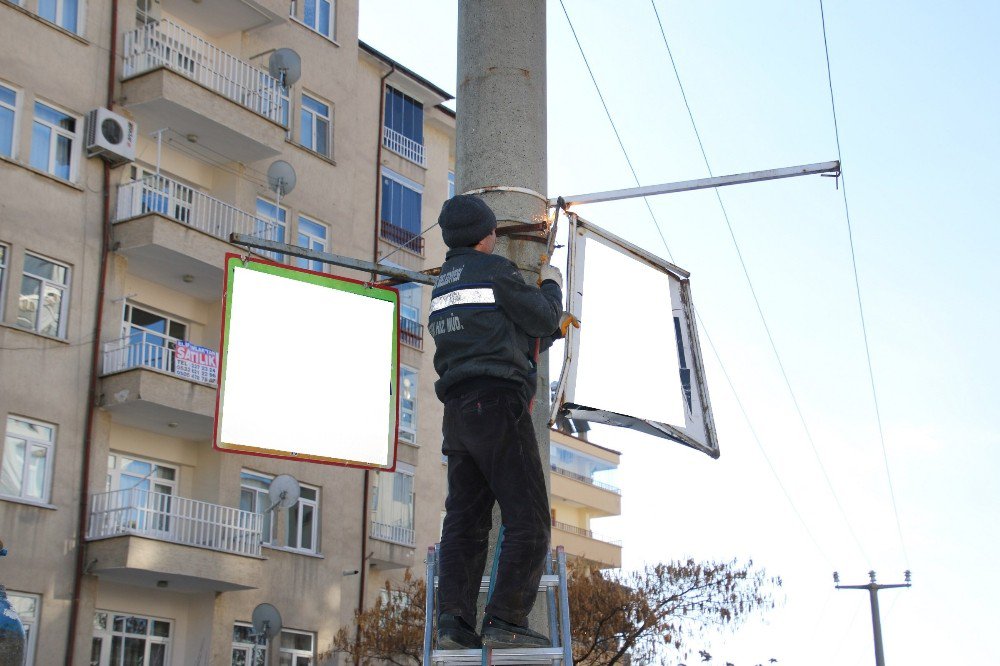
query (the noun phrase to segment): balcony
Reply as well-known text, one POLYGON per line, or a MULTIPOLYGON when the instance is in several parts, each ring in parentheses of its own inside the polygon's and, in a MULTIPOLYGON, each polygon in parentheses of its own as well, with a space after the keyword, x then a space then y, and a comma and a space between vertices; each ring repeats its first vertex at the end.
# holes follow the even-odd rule
POLYGON ((175 591, 225 591, 255 588, 260 572, 263 514, 135 488, 131 488, 92 495, 88 531, 88 557, 97 559, 92 572, 102 578, 133 585, 166 586, 175 591))
POLYGON ((423 344, 424 326, 417 322, 402 316, 399 321, 400 325, 400 339, 402 343, 418 350, 422 350, 423 344))
POLYGON ((562 468, 552 463, 551 492, 553 496, 574 505, 588 507, 591 514, 597 517, 617 515, 621 514, 621 491, 612 485, 596 481, 589 477, 562 468))
POLYGON ((371 521, 369 546, 371 554, 370 561, 377 569, 384 570, 412 567, 414 565, 415 539, 414 529, 371 521))
POLYGON ((277 155, 283 145, 287 122, 288 104, 287 94, 278 81, 266 72, 220 49, 202 38, 167 20, 161 20, 124 34, 123 94, 128 108, 142 127, 150 131, 160 128, 168 128, 191 144, 189 150, 206 150, 229 161, 250 162, 277 155))
POLYGON ((385 240, 411 252, 422 256, 424 248, 424 238, 418 234, 393 224, 383 219, 380 225, 380 237, 385 240))
POLYGON ((101 407, 109 411, 114 422, 174 437, 191 440, 209 439, 212 435, 216 396, 215 382, 218 365, 217 354, 211 350, 186 345, 182 342, 173 347, 163 346, 163 337, 137 332, 132 336, 104 343, 101 395, 101 407))
POLYGON ((426 167, 426 162, 424 148, 422 144, 407 137, 403 134, 384 125, 383 130, 383 146, 391 151, 412 162, 422 167, 426 167))
POLYGON ((118 187, 116 208, 113 219, 118 252, 129 258, 129 271, 138 276, 189 294, 202 300, 215 300, 221 297, 225 253, 235 251, 235 247, 228 243, 229 234, 234 232, 252 235, 268 240, 278 240, 278 225, 161 175, 150 175, 118 187))
POLYGON ((621 567, 621 542, 596 534, 588 529, 581 528, 553 520, 553 528, 552 541, 553 545, 562 545, 569 555, 596 562, 603 567, 621 567))

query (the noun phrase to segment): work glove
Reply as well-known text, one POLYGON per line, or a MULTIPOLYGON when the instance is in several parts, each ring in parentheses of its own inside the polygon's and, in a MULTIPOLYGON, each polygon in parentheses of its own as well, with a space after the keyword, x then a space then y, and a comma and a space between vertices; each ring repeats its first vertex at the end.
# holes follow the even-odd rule
POLYGON ((562 275, 559 269, 547 263, 546 263, 541 266, 540 271, 539 285, 546 280, 554 281, 562 290, 562 275))
POLYGON ((580 320, 573 314, 567 311, 563 311, 560 319, 559 328, 562 337, 565 337, 570 326, 579 329, 581 325, 580 320))

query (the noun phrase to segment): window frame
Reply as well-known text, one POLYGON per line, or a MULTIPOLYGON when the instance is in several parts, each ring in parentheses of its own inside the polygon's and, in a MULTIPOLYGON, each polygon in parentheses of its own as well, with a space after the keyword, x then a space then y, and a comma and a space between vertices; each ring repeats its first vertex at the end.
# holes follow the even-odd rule
MULTIPOLYGON (((274 240, 280 243, 284 243, 288 232, 288 219, 290 211, 287 207, 279 205, 277 200, 271 200, 259 195, 255 199, 255 204, 254 215, 256 219, 275 224, 278 228, 278 232, 277 236, 274 240), (276 210, 280 219, 273 217, 268 213, 261 213, 261 207, 262 203, 276 210)), ((262 254, 279 263, 285 263, 285 258, 284 254, 268 251, 261 251, 262 254)))
POLYGON ((78 36, 82 36, 83 32, 82 27, 85 22, 85 0, 76 0, 76 7, 75 28, 71 28, 64 25, 65 19, 66 0, 52 0, 55 4, 55 18, 49 18, 41 14, 41 1, 37 6, 37 15, 44 20, 78 36))
MULTIPOLYGON (((415 230, 408 229, 403 223, 402 217, 397 221, 387 219, 385 202, 387 194, 385 185, 383 182, 379 206, 379 214, 380 222, 385 222, 418 236, 423 233, 423 223, 422 214, 424 189, 422 185, 384 166, 381 170, 381 177, 415 193, 419 197, 418 214, 419 228, 415 230)), ((399 203, 400 211, 404 206, 404 199, 401 195, 399 203)), ((395 212, 395 206, 391 206, 390 212, 395 212)), ((417 251, 412 247, 408 246, 409 251, 417 251)))
POLYGON ((292 659, 291 666, 300 666, 298 657, 307 657, 309 660, 305 666, 314 666, 316 663, 316 633, 314 632, 283 628, 279 635, 278 645, 279 661, 282 655, 290 655, 292 659), (301 650, 296 648, 287 648, 283 646, 281 638, 286 634, 293 634, 309 636, 312 646, 310 651, 301 650))
POLYGON ((333 104, 313 94, 302 90, 299 101, 300 121, 298 130, 299 136, 299 145, 318 155, 331 159, 333 154, 333 104), (317 126, 323 120, 326 124, 325 134, 326 146, 326 152, 318 150, 316 138, 319 134, 317 126), (305 142, 303 132, 306 126, 307 114, 310 128, 311 145, 305 142), (305 102, 307 99, 315 105, 325 108, 326 116, 313 108, 307 106, 305 102))
POLYGON ((284 545, 278 547, 289 551, 308 554, 319 554, 320 492, 320 488, 306 484, 300 483, 300 491, 310 490, 315 492, 315 499, 307 499, 302 492, 295 505, 286 510, 284 545), (291 523, 295 515, 297 524, 296 523, 297 544, 302 544, 302 527, 304 512, 301 508, 305 506, 312 507, 311 547, 303 547, 299 545, 291 545, 291 523))
MULTIPOLYGON (((296 240, 298 246, 317 251, 326 252, 329 250, 329 237, 331 229, 330 226, 312 217, 300 213, 297 219, 296 240), (324 235, 322 239, 311 233, 303 232, 302 227, 303 220, 310 224, 314 225, 323 229, 324 235), (307 244, 303 244, 303 236, 305 236, 307 244)), ((298 257, 295 262, 298 267, 304 268, 318 272, 325 272, 325 264, 322 262, 298 257)))
POLYGON ((391 129, 407 139, 421 146, 425 146, 424 124, 425 116, 425 108, 423 103, 399 89, 391 85, 386 85, 386 92, 384 127, 391 129), (419 127, 419 131, 407 132, 406 111, 407 105, 419 110, 419 122, 415 111, 411 130, 419 127), (395 96, 399 96, 402 105, 399 110, 402 114, 397 122, 396 118, 396 111, 389 101, 395 96))
POLYGON ((273 480, 274 476, 242 467, 240 474, 240 483, 241 499, 240 506, 241 510, 250 510, 263 516, 261 544, 266 547, 281 548, 277 544, 277 523, 273 518, 273 512, 258 511, 256 506, 252 509, 243 509, 242 502, 242 492, 246 490, 253 492, 255 505, 260 501, 264 502, 263 508, 268 509, 270 502, 266 489, 244 484, 245 477, 254 477, 259 480, 269 483, 273 480))
POLYGON ((254 665, 252 655, 255 644, 251 642, 238 641, 235 636, 237 628, 245 628, 250 629, 252 634, 253 629, 252 624, 244 622, 236 621, 233 626, 233 638, 231 642, 232 647, 231 660, 232 665, 232 654, 239 650, 244 651, 245 657, 245 663, 250 666, 266 666, 268 663, 268 650, 270 646, 270 639, 265 638, 265 643, 261 646, 256 646, 260 648, 258 663, 254 665))
POLYGON ((4 80, 0 80, 0 87, 4 88, 12 92, 14 96, 14 103, 12 105, 0 100, 0 108, 9 110, 12 115, 10 134, 10 153, 7 155, 0 154, 2 156, 12 160, 16 159, 19 151, 19 134, 18 129, 20 118, 20 111, 23 98, 23 92, 15 86, 11 85, 4 80))
POLYGON ((9 260, 11 249, 10 245, 4 243, 0 243, 0 321, 3 321, 4 309, 6 298, 6 289, 7 277, 9 274, 9 260))
POLYGON ((81 117, 58 105, 36 98, 34 104, 32 118, 32 136, 31 149, 29 153, 29 165, 33 168, 65 182, 76 183, 78 178, 83 121, 81 117), (50 130, 47 160, 48 166, 43 169, 34 165, 34 130, 36 123, 50 130), (69 172, 68 177, 64 178, 55 171, 55 158, 58 142, 53 140, 53 134, 66 138, 70 141, 69 160, 69 172), (74 120, 74 128, 72 132, 39 118, 37 112, 40 105, 74 120))
POLYGON ((40 619, 42 600, 42 596, 38 594, 8 590, 7 595, 15 609, 25 630, 26 637, 23 666, 34 666, 35 655, 37 640, 37 632, 40 619), (28 599, 34 603, 34 612, 30 617, 18 610, 14 598, 28 599))
POLYGON ((140 637, 144 640, 145 646, 143 660, 146 664, 149 660, 149 646, 153 643, 165 645, 165 656, 164 663, 171 664, 172 643, 174 639, 175 622, 162 617, 148 616, 102 609, 95 609, 91 635, 93 639, 101 639, 101 650, 98 660, 99 666, 111 666, 111 647, 114 636, 120 636, 124 638, 139 638, 139 634, 126 632, 123 628, 120 632, 114 630, 114 623, 115 617, 145 619, 149 624, 146 633, 140 637), (149 630, 153 622, 162 622, 168 625, 168 637, 153 636, 149 630), (98 627, 98 617, 102 614, 106 615, 106 624, 104 629, 98 627))
POLYGON ((8 454, 8 439, 12 437, 9 433, 12 419, 45 428, 49 428, 52 432, 51 442, 22 436, 17 437, 25 440, 24 457, 19 479, 20 487, 18 494, 14 495, 0 491, 0 498, 10 499, 32 503, 47 504, 51 503, 52 480, 54 468, 55 449, 58 439, 58 425, 31 418, 13 414, 8 414, 5 424, 3 448, 0 458, 0 467, 8 454), (32 446, 38 446, 46 450, 46 454, 42 496, 38 498, 29 497, 24 494, 25 483, 28 472, 28 463, 32 446))
POLYGON ((302 12, 301 18, 295 15, 297 10, 297 2, 291 3, 289 15, 294 20, 315 33, 331 41, 336 43, 336 32, 337 22, 336 18, 337 8, 337 0, 314 0, 315 5, 314 14, 315 19, 313 23, 308 22, 306 16, 307 6, 310 0, 301 0, 302 12), (321 30, 319 25, 320 19, 319 5, 324 2, 329 5, 329 10, 328 25, 326 26, 328 33, 321 30))
MULTIPOLYGON (((397 461, 395 472, 377 471, 372 495, 371 522, 388 527, 408 530, 415 536, 416 501, 415 482, 415 466, 397 461), (406 501, 397 501, 395 497, 397 480, 402 476, 406 476, 409 480, 409 494, 406 501), (406 515, 398 515, 388 507, 392 503, 396 503, 405 508, 406 515), (382 496, 387 493, 391 496, 387 499, 382 496)), ((396 543, 396 539, 379 537, 373 534, 373 538, 396 543)), ((415 544, 403 544, 411 546, 415 544)))
MULTIPOLYGON (((68 296, 72 285, 72 269, 69 265, 34 252, 24 252, 24 258, 29 256, 55 265, 64 268, 66 272, 66 280, 64 284, 60 284, 41 276, 29 273, 25 270, 23 262, 21 272, 22 280, 19 298, 24 296, 24 280, 26 276, 42 282, 42 287, 48 286, 62 291, 57 332, 52 337, 64 339, 66 335, 66 322, 69 306, 69 300, 68 296)), ((19 328, 41 335, 50 335, 39 330, 39 315, 41 304, 40 301, 35 313, 34 325, 30 328, 17 324, 19 328)), ((41 300, 43 288, 38 295, 41 300)), ((18 311, 20 317, 20 307, 18 311)))
POLYGON ((401 363, 399 367, 399 389, 400 393, 399 408, 399 424, 398 429, 399 439, 413 446, 417 446, 418 416, 419 374, 418 369, 401 363), (404 396, 404 383, 406 373, 413 376, 413 390, 411 396, 404 396), (412 426, 408 427, 403 426, 404 414, 410 414, 412 426), (404 397, 408 397, 413 406, 409 409, 404 407, 404 397), (404 438, 404 434, 409 436, 404 438))

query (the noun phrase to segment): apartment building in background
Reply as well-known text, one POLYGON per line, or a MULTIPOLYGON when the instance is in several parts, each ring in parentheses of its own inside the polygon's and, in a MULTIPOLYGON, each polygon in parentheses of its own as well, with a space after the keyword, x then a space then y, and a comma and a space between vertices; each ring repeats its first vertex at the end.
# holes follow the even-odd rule
MULTIPOLYGON (((432 339, 423 331, 430 289, 415 285, 401 287, 401 419, 397 469, 387 473, 218 453, 211 446, 225 253, 244 251, 227 241, 232 231, 421 271, 442 264, 445 250, 438 233, 420 237, 454 189, 455 114, 444 106, 450 94, 357 39, 359 0, 0 0, 0 296, 0 535, 11 552, 0 564, 0 577, 28 629, 28 665, 251 664, 251 611, 263 602, 278 608, 284 626, 259 655, 259 664, 301 666, 342 662, 330 649, 333 634, 378 597, 385 581, 422 562, 424 551, 439 538, 446 481, 440 450, 441 406, 433 395, 432 339), (280 473, 298 479, 302 495, 292 508, 268 511, 267 485, 280 473), (301 57, 301 76, 292 83, 268 72, 273 53, 290 47, 301 57), (266 180, 268 167, 278 159, 293 165, 298 185, 279 197, 266 180)), ((620 512, 619 493, 600 479, 617 465, 617 454, 558 432, 552 438, 554 542, 603 565, 618 566, 621 549, 589 532, 589 519, 620 512)), ((286 256, 257 256, 330 273, 326 265, 286 256)), ((261 364, 283 362, 282 340, 261 351, 261 364)), ((365 279, 368 275, 335 268, 336 274, 365 279)))

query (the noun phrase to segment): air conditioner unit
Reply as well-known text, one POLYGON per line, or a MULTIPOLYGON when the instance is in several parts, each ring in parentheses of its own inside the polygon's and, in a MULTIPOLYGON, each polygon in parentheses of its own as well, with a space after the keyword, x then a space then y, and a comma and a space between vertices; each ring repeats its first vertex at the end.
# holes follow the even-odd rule
POLYGON ((105 108, 98 108, 89 112, 86 119, 87 133, 87 139, 86 144, 88 157, 99 156, 115 166, 135 160, 136 146, 138 136, 136 123, 105 108))

